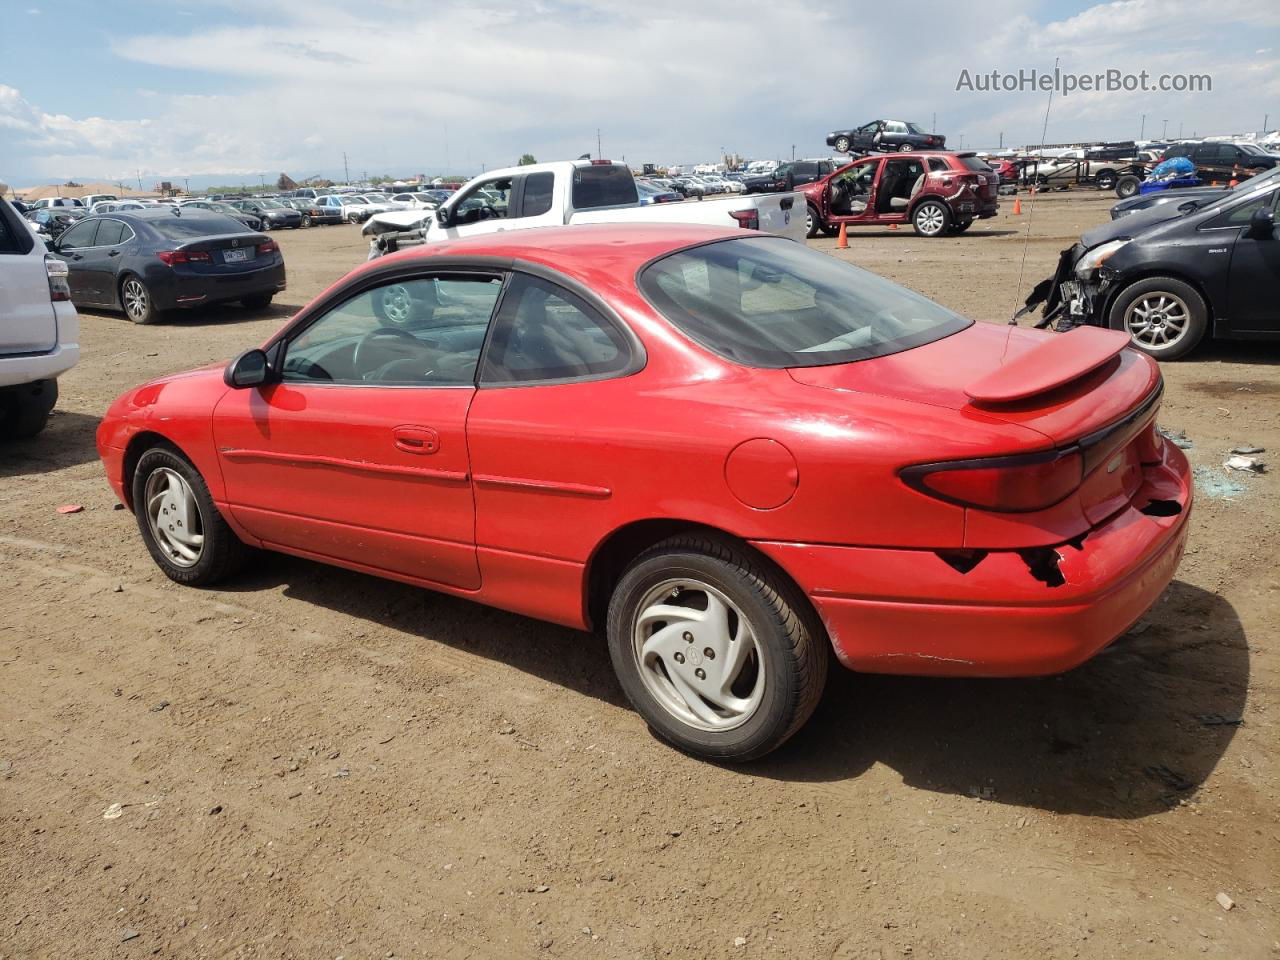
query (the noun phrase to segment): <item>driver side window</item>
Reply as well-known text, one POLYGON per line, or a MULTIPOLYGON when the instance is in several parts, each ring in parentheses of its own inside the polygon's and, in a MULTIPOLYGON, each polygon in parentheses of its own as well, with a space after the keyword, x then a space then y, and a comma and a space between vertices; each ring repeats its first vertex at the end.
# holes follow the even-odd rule
POLYGON ((284 382, 397 386, 455 386, 472 384, 488 324, 502 286, 501 277, 457 275, 396 280, 359 293, 324 313, 288 343, 282 373, 284 382))
POLYGON ((463 197, 455 208, 454 226, 464 225, 497 218, 504 219, 508 217, 513 182, 511 176, 485 181, 479 184, 463 197))

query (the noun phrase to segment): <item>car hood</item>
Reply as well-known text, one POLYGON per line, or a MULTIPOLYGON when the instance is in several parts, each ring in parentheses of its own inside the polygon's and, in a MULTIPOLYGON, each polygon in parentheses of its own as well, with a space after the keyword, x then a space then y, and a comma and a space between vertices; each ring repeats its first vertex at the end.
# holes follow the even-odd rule
POLYGON ((1133 238, 1160 224, 1181 218, 1184 214, 1179 211, 1177 203, 1169 203, 1155 206, 1103 224, 1081 235, 1081 243, 1086 250, 1115 239, 1126 238, 1133 238))
POLYGON ((1075 340, 1076 332, 1061 334, 987 323, 976 323, 962 331, 929 344, 884 357, 827 366, 791 368, 788 372, 796 382, 817 388, 878 395, 955 410, 964 418, 1006 422, 1034 430, 1049 441, 1042 446, 1063 445, 1117 420, 1145 400, 1161 382, 1156 363, 1117 340, 1113 349, 1104 343, 1098 356, 1110 357, 1091 369, 1086 355, 1099 336, 1116 337, 1110 332, 1089 328, 1075 340), (979 386, 992 384, 1003 370, 1025 379, 1031 394, 1000 402, 976 401, 970 392, 991 395, 992 389, 979 390, 979 386), (1071 364, 1080 364, 1080 375, 1070 377, 1071 364))

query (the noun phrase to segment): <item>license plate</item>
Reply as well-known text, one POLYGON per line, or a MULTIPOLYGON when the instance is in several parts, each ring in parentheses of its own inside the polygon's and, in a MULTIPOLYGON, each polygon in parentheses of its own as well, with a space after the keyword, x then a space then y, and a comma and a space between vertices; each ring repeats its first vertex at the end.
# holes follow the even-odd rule
POLYGON ((249 250, 242 248, 240 249, 228 249, 223 251, 224 262, 228 263, 239 262, 243 262, 248 261, 249 250))

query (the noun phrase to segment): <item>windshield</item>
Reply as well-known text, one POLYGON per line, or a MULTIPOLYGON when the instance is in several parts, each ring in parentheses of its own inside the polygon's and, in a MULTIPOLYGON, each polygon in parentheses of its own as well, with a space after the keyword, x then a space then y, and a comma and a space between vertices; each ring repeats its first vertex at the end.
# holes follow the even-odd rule
POLYGON ((350 197, 344 197, 342 200, 343 203, 356 204, 367 204, 370 202, 363 197, 357 196, 352 196, 350 197))
POLYGON ((721 356, 747 366, 774 368, 828 365, 887 355, 937 340, 967 327, 973 322, 917 294, 869 272, 787 240, 763 237, 718 241, 669 255, 644 268, 637 281, 641 290, 662 315, 688 336, 721 356))
POLYGON ((1243 152, 1255 155, 1263 155, 1266 153, 1261 148, 1254 144, 1250 143, 1240 143, 1239 146, 1243 152))

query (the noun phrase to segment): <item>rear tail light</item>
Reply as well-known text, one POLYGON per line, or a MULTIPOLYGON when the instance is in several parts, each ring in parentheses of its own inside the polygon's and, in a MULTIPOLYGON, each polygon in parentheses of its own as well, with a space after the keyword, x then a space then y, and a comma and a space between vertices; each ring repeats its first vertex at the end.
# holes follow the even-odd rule
POLYGON ((1078 489, 1083 480, 1084 461, 1079 449, 1063 451, 1057 450, 1036 454, 916 465, 902 469, 899 474, 907 485, 927 495, 953 504, 998 512, 1020 513, 1042 510, 1061 502, 1078 489))
POLYGON ((171 266, 188 263, 205 262, 211 262, 211 255, 206 251, 192 251, 179 250, 175 251, 165 251, 159 252, 155 255, 165 264, 171 266))
POLYGON ((45 262, 51 302, 61 302, 70 300, 69 280, 69 269, 66 262, 46 255, 45 262))
POLYGON ((257 245, 257 250, 260 255, 273 253, 278 251, 279 247, 276 241, 272 239, 268 239, 257 245))
POLYGON ((759 230, 759 212, 755 209, 732 211, 730 215, 736 220, 741 228, 755 230, 759 230))

